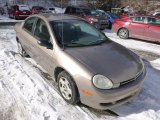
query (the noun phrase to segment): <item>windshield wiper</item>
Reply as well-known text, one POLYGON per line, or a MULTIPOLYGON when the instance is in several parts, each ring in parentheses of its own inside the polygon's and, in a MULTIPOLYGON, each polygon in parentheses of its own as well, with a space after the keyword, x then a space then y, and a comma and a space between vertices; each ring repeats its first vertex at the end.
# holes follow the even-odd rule
POLYGON ((83 44, 76 42, 70 42, 68 43, 64 43, 64 45, 69 46, 85 46, 85 44, 83 44))
POLYGON ((89 45, 94 45, 101 44, 106 42, 106 39, 99 39, 96 41, 94 41, 88 44, 89 45))

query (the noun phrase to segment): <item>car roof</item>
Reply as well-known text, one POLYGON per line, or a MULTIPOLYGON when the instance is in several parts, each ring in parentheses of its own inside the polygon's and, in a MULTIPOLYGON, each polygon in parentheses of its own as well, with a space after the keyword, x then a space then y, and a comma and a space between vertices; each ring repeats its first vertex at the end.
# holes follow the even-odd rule
POLYGON ((61 20, 85 20, 81 18, 76 16, 64 14, 60 14, 46 13, 42 13, 34 15, 35 16, 43 17, 44 18, 48 20, 48 21, 61 20))

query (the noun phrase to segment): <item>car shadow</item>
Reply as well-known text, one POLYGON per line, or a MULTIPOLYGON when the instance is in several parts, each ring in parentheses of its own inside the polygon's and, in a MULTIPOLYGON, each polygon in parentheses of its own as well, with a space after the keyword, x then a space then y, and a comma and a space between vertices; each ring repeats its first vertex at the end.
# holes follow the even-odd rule
POLYGON ((145 61, 145 64, 147 72, 144 84, 140 92, 140 93, 137 98, 136 98, 132 101, 131 102, 120 106, 113 109, 111 110, 113 111, 119 115, 120 117, 124 117, 133 114, 137 114, 149 111, 150 110, 156 111, 155 112, 160 110, 160 92, 160 86, 159 88, 160 82, 160 64, 153 64, 147 61, 145 61))

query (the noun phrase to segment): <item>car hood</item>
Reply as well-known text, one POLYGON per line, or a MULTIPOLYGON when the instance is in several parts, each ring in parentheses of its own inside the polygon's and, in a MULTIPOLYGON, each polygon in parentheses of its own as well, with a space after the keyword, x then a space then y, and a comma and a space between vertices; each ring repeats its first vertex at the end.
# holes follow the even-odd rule
POLYGON ((105 43, 100 45, 92 46, 71 48, 67 48, 65 49, 66 53, 76 59, 87 68, 90 70, 92 70, 93 74, 100 74, 105 76, 111 80, 112 80, 113 83, 119 83, 133 78, 137 76, 138 73, 142 70, 143 66, 139 59, 139 57, 129 50, 116 43, 112 42, 108 43, 105 43))

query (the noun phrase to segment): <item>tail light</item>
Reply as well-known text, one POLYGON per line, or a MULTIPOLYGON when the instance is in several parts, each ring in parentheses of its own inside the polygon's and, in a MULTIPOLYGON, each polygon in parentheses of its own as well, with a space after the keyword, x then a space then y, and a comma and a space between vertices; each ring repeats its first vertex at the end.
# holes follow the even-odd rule
POLYGON ((16 15, 20 14, 20 11, 16 10, 15 13, 16 15))

